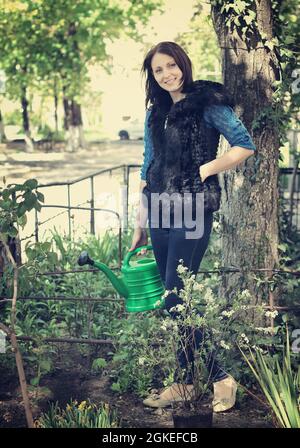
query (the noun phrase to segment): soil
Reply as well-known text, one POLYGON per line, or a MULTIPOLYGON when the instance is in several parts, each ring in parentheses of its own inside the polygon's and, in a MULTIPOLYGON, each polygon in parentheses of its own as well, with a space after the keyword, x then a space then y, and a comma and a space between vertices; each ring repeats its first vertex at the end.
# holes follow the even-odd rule
MULTIPOLYGON (((110 389, 112 381, 107 372, 100 375, 92 375, 87 367, 87 358, 79 354, 74 346, 65 354, 69 360, 72 355, 72 364, 66 364, 63 360, 57 363, 55 370, 41 380, 39 393, 37 398, 36 393, 30 392, 30 396, 35 420, 43 413, 48 411, 50 402, 58 402, 59 406, 64 408, 71 399, 80 402, 87 399, 96 404, 102 402, 109 403, 111 408, 115 409, 120 417, 122 427, 131 428, 173 428, 172 408, 158 409, 149 408, 143 405, 142 398, 133 393, 118 394, 110 389)), ((268 410, 256 400, 247 396, 241 403, 237 402, 235 408, 226 412, 213 415, 213 428, 269 428, 273 426, 268 410)), ((6 371, 1 371, 0 376, 2 378, 0 386, 0 428, 19 428, 26 427, 26 421, 16 374, 7 375, 6 371)))

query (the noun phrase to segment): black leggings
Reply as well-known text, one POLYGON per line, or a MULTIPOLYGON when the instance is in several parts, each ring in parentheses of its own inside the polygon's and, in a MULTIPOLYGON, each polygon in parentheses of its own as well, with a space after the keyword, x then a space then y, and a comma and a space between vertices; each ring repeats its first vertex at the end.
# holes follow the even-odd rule
MULTIPOLYGON (((208 246, 213 222, 213 212, 205 212, 204 217, 204 233, 200 238, 194 239, 186 239, 186 231, 192 229, 187 229, 184 225, 180 228, 174 228, 172 221, 169 227, 163 228, 160 219, 159 228, 154 228, 151 224, 151 206, 148 210, 149 224, 149 230, 155 258, 157 263, 161 278, 166 290, 171 290, 176 286, 178 291, 183 288, 183 283, 176 270, 181 258, 184 264, 193 274, 197 274, 202 259, 208 246)), ((179 346, 177 354, 177 359, 181 368, 176 370, 175 382, 183 382, 188 384, 192 383, 194 363, 194 351, 199 348, 203 337, 201 330, 185 329, 184 339, 185 343, 185 347, 179 346), (185 374, 183 378, 179 371, 185 369, 185 374)), ((224 370, 220 368, 213 354, 207 361, 207 366, 209 370, 212 381, 219 381, 227 377, 227 375, 224 370)), ((165 299, 165 307, 172 318, 176 318, 178 313, 169 310, 178 304, 182 304, 182 299, 174 293, 170 293, 165 299)), ((180 319, 179 322, 178 320, 180 330, 180 319)), ((183 330, 180 331, 182 335, 183 330)))

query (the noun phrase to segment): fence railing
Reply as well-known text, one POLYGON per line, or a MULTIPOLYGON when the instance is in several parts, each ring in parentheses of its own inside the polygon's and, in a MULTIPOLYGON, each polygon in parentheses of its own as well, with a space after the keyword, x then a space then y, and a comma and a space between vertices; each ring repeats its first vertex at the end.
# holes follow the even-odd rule
POLYGON ((289 215, 290 224, 296 227, 297 232, 300 232, 300 168, 280 168, 279 183, 279 188, 280 196, 283 201, 284 208, 289 215))
MULTIPOLYGON (((120 269, 121 265, 121 256, 122 252, 121 243, 122 240, 121 235, 122 230, 121 225, 120 214, 113 210, 95 207, 95 195, 94 182, 95 178, 104 174, 111 173, 117 170, 122 170, 123 182, 126 188, 124 200, 123 217, 124 222, 127 226, 128 220, 128 196, 130 177, 130 171, 140 167, 140 165, 121 165, 99 171, 90 175, 84 176, 69 182, 57 182, 38 186, 44 188, 56 186, 66 187, 67 191, 67 205, 54 204, 48 205, 43 205, 43 207, 63 209, 68 213, 69 231, 71 235, 71 210, 76 209, 84 210, 90 212, 90 233, 95 234, 95 211, 103 211, 114 213, 117 217, 119 221, 119 267, 114 269, 120 269), (89 180, 90 189, 89 192, 89 199, 84 203, 90 203, 89 207, 83 207, 79 205, 72 205, 72 186, 84 180, 89 180)), ((287 210, 293 210, 293 223, 300 232, 299 202, 300 200, 300 169, 286 168, 280 168, 280 194, 285 203, 287 210), (291 192, 293 193, 291 205, 291 192)), ((60 296, 42 297, 37 296, 33 297, 20 297, 19 300, 35 300, 66 301, 83 302, 87 304, 108 301, 116 302, 116 299, 109 297, 64 297, 60 296)), ((98 339, 86 338, 88 339, 76 338, 45 338, 45 342, 63 342, 93 344, 98 344, 111 343, 111 340, 98 339)), ((299 312, 299 306, 276 306, 274 303, 273 292, 269 289, 269 303, 264 308, 281 312, 299 312)), ((234 272, 244 272, 236 267, 223 267, 213 271, 207 271, 199 270, 198 273, 207 274, 214 272, 220 275, 227 274, 234 272)), ((63 275, 93 271, 98 272, 98 270, 90 269, 88 270, 76 270, 64 272, 49 272, 37 275, 63 275)), ((277 274, 284 275, 291 275, 297 278, 300 277, 300 271, 271 270, 273 275, 277 274)), ((35 214, 35 237, 38 242, 39 236, 39 224, 37 214, 35 214)), ((19 337, 20 340, 29 341, 35 338, 29 335, 19 337)), ((2 296, 0 302, 9 302, 12 300, 2 296)), ((270 271, 270 269, 251 269, 248 271, 270 271)), ((274 318, 270 318, 271 327, 274 328, 274 318)))
MULTIPOLYGON (((124 228, 128 228, 128 212, 129 210, 128 195, 130 184, 130 174, 133 169, 140 168, 140 164, 131 164, 127 165, 123 164, 98 171, 90 175, 83 176, 72 181, 57 182, 39 185, 39 189, 54 187, 61 187, 66 189, 67 193, 67 205, 54 204, 44 205, 41 207, 50 208, 64 209, 67 214, 69 235, 71 236, 72 228, 72 219, 71 210, 84 210, 90 212, 90 233, 95 235, 95 212, 99 211, 111 213, 117 216, 119 223, 119 233, 121 233, 121 217, 117 212, 111 209, 95 207, 95 179, 100 176, 113 173, 121 170, 122 174, 122 183, 124 187, 122 193, 122 219, 124 228), (72 204, 72 187, 89 179, 89 190, 88 197, 83 204, 72 204), (81 206, 89 204, 87 208, 81 206)), ((300 233, 300 168, 295 169, 291 168, 280 168, 279 175, 279 185, 280 195, 284 203, 285 210, 291 214, 291 222, 300 233)), ((37 221, 39 213, 35 212, 35 228, 34 235, 37 242, 39 235, 39 226, 45 223, 37 221)), ((59 215, 54 215, 53 217, 46 220, 46 222, 54 218, 59 215)))

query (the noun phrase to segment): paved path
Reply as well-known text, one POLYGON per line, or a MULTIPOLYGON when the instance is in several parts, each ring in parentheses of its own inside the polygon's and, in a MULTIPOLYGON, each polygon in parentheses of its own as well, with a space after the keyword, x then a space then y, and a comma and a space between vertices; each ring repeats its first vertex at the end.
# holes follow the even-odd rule
MULTIPOLYGON (((117 141, 106 143, 92 144, 85 150, 81 150, 75 153, 62 152, 36 152, 29 154, 20 149, 10 149, 4 145, 0 145, 0 186, 2 182, 2 176, 6 177, 6 183, 20 183, 31 178, 36 178, 40 184, 46 184, 54 182, 64 182, 92 174, 103 169, 124 164, 141 164, 143 160, 143 141, 117 141)), ((96 177, 94 183, 95 207, 111 209, 117 211, 122 216, 124 211, 122 187, 123 169, 113 171, 112 177, 107 174, 96 177)), ((44 223, 40 227, 40 234, 55 227, 63 233, 69 232, 67 211, 54 218, 62 209, 44 207, 39 214, 39 222, 44 223)), ((71 200, 71 205, 75 206, 82 204, 89 208, 90 192, 90 183, 88 179, 75 184, 70 188, 71 200)), ((67 186, 42 188, 46 205, 67 205, 67 186)), ((106 212, 95 212, 95 230, 98 235, 103 234, 109 227, 117 230, 118 222, 114 214, 106 212)), ((140 167, 130 171, 129 206, 133 208, 134 214, 137 203, 140 178, 140 167)), ((72 229, 77 228, 79 234, 90 228, 90 213, 86 211, 80 211, 72 210, 72 229)), ((25 229, 21 233, 22 238, 32 234, 34 230, 34 212, 31 212, 25 229)))
POLYGON ((117 141, 108 143, 90 144, 86 150, 81 150, 75 153, 61 152, 36 152, 29 154, 20 149, 9 149, 3 144, 0 145, 0 157, 1 175, 6 177, 8 183, 25 181, 30 178, 36 178, 41 184, 59 181, 73 180, 84 175, 91 174, 102 169, 122 164, 141 164, 143 160, 143 141, 127 141, 121 142, 117 141))

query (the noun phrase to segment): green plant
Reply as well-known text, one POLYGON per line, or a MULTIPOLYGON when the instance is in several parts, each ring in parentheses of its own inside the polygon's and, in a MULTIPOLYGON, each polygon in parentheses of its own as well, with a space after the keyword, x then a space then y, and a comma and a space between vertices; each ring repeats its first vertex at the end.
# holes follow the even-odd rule
POLYGON ((300 368, 298 365, 298 371, 292 371, 291 355, 288 330, 287 329, 286 340, 286 344, 283 350, 282 361, 277 360, 279 356, 271 357, 267 354, 263 354, 257 347, 254 354, 250 348, 248 356, 241 350, 243 356, 260 386, 265 397, 272 409, 280 426, 286 428, 300 428, 300 411, 299 407, 300 403, 300 368))
MULTIPOLYGON (((184 387, 186 377, 192 381, 198 402, 207 397, 208 389, 213 380, 209 358, 218 356, 220 364, 224 365, 226 354, 229 359, 228 365, 232 364, 232 355, 235 340, 245 336, 243 332, 246 326, 251 329, 248 314, 251 308, 249 304, 249 291, 238 292, 229 305, 224 297, 218 297, 218 292, 213 279, 206 279, 198 283, 195 276, 183 264, 181 259, 177 271, 183 283, 183 287, 179 292, 176 288, 165 292, 165 297, 173 291, 182 299, 182 303, 173 307, 170 311, 175 314, 176 318, 165 317, 161 328, 165 330, 166 335, 172 333, 171 345, 170 349, 173 353, 176 360, 176 372, 177 382, 183 384, 182 391, 183 400, 186 406, 190 407, 188 389, 184 387), (187 367, 183 368, 180 359, 184 356, 190 361, 187 367), (194 352, 194 360, 191 362, 191 352, 194 352)), ((262 309, 258 308, 256 312, 261 313, 262 309)), ((252 331, 255 332, 255 328, 252 323, 252 331)))
POLYGON ((115 411, 110 409, 109 405, 105 403, 98 405, 91 403, 89 400, 81 402, 80 404, 75 400, 68 404, 65 409, 58 408, 58 403, 54 404, 51 404, 49 412, 44 414, 35 422, 35 426, 41 428, 115 428, 120 427, 120 422, 115 411))
POLYGON ((110 374, 113 380, 112 389, 116 392, 134 391, 141 396, 145 396, 155 381, 162 377, 163 369, 167 375, 174 362, 167 350, 170 335, 164 338, 161 329, 161 319, 156 312, 148 312, 129 315, 127 318, 121 320, 113 335, 115 352, 112 353, 111 372, 110 374))
MULTIPOLYGON (((19 241, 18 234, 19 226, 24 227, 27 221, 26 212, 33 210, 41 211, 41 202, 44 202, 44 197, 40 192, 36 191, 38 183, 35 179, 31 179, 22 184, 10 184, 5 188, 0 187, 0 240, 12 272, 13 279, 12 282, 12 294, 10 318, 10 327, 0 321, 0 327, 10 338, 11 343, 15 356, 19 379, 28 427, 33 427, 33 418, 30 405, 24 368, 21 354, 16 336, 16 321, 17 305, 19 268, 10 246, 11 239, 14 238, 17 245, 19 241)), ((6 183, 5 177, 2 182, 6 183)))
POLYGON ((92 372, 96 372, 96 373, 100 371, 101 372, 103 368, 105 368, 107 365, 107 361, 103 358, 97 358, 93 360, 92 366, 91 368, 92 372))

